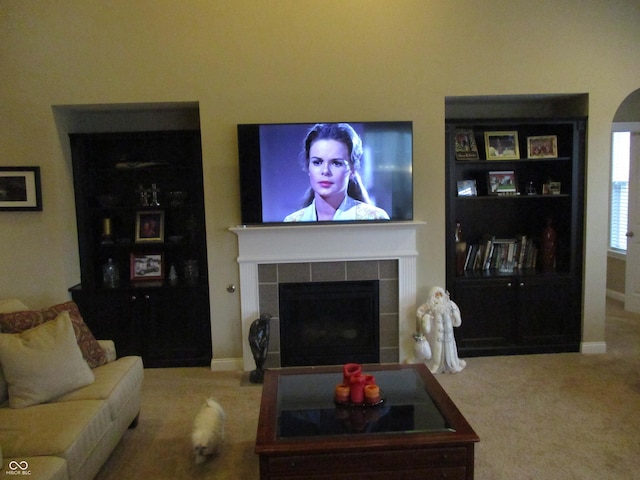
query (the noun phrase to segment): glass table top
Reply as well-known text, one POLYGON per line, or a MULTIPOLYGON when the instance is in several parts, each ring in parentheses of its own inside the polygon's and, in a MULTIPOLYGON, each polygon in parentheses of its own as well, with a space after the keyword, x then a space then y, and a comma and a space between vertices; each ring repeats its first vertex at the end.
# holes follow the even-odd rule
POLYGON ((421 378, 414 369, 392 370, 367 369, 364 373, 374 375, 385 402, 377 406, 360 406, 356 407, 336 405, 334 401, 335 385, 342 383, 342 373, 316 373, 309 375, 280 375, 278 382, 277 407, 277 434, 278 438, 313 437, 329 435, 382 434, 416 432, 450 432, 454 431, 444 418, 430 397, 421 378))

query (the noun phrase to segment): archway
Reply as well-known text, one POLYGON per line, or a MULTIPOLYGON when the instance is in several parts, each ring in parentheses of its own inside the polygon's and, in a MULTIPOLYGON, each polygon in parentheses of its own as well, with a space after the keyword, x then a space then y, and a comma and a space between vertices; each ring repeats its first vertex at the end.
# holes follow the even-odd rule
POLYGON ((625 310, 640 312, 640 175, 640 89, 637 89, 625 98, 617 110, 613 120, 612 132, 632 132, 630 138, 630 151, 628 197, 627 249, 624 257, 612 257, 608 263, 608 282, 619 286, 617 288, 624 291, 625 310))

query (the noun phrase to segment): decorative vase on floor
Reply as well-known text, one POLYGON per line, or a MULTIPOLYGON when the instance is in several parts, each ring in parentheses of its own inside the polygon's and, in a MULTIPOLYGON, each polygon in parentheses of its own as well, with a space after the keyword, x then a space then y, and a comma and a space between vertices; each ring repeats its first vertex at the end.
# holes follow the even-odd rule
POLYGON ((543 271, 550 272, 555 270, 556 256, 556 249, 557 235, 555 230, 552 226, 552 218, 546 218, 546 226, 543 230, 542 235, 542 251, 541 249, 543 271))
POLYGON ((264 379, 264 372, 263 367, 266 359, 268 347, 270 331, 270 322, 272 317, 269 313, 261 314, 260 318, 253 321, 250 327, 248 338, 250 346, 256 365, 256 369, 250 372, 250 383, 263 383, 264 379))

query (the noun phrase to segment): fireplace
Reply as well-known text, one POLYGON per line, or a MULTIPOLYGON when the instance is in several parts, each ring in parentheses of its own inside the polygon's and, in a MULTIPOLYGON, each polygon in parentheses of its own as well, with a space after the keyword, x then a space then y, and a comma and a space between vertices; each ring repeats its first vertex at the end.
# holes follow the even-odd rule
POLYGON ((376 363, 380 362, 379 347, 379 281, 375 280, 357 281, 293 283, 279 283, 279 306, 280 362, 282 367, 294 366, 335 365, 353 362, 360 363, 376 363))
MULTIPOLYGON (((250 324, 263 313, 278 312, 278 283, 334 281, 335 272, 345 270, 343 280, 380 280, 380 333, 380 363, 404 362, 411 354, 414 342, 412 336, 415 329, 415 312, 417 305, 416 283, 417 231, 425 222, 387 222, 360 224, 330 224, 263 226, 237 226, 229 229, 238 237, 238 259, 240 280, 243 369, 248 372, 256 367, 247 341, 250 324), (376 268, 380 275, 373 277, 361 271, 376 268), (394 308, 392 315, 384 310, 389 303, 394 308), (384 346, 385 339, 396 343, 384 346), (270 294, 263 298, 263 291, 271 290, 270 294)), ((278 318, 272 323, 269 350, 279 350, 278 318)), ((279 352, 276 363, 267 362, 271 366, 279 366, 279 352)))

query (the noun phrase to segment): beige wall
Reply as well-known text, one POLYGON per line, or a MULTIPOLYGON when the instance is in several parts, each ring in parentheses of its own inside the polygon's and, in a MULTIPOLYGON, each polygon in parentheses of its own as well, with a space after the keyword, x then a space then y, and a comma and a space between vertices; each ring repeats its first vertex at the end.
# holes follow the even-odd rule
POLYGON ((300 0, 201 0, 124 0, 107 2, 0 0, 0 119, 0 165, 41 165, 43 181, 44 211, 40 213, 0 213, 0 297, 15 296, 35 306, 68 299, 67 288, 79 281, 72 179, 67 146, 59 135, 52 111, 53 105, 193 101, 199 103, 203 143, 206 208, 215 359, 241 357, 239 295, 226 292, 226 285, 238 282, 236 237, 226 229, 240 221, 235 128, 236 123, 329 120, 413 120, 415 135, 415 217, 428 223, 420 235, 419 294, 425 296, 430 286, 444 284, 444 96, 557 93, 589 93, 589 106, 586 258, 584 341, 603 342, 606 256, 608 169, 611 121, 620 102, 640 85, 640 58, 637 54, 640 7, 637 1, 572 0, 554 1, 330 0, 319 2, 300 0))
POLYGON ((625 294, 626 261, 623 259, 609 256, 607 260, 607 269, 606 284, 607 290, 614 294, 618 298, 622 298, 619 296, 625 294))

